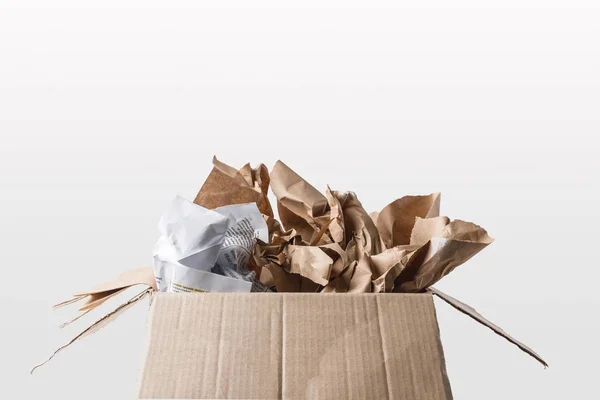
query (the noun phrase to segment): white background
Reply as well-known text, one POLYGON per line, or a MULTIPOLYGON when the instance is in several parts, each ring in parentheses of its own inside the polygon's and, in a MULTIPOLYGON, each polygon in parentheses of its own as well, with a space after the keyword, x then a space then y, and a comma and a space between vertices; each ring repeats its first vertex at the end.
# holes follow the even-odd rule
POLYGON ((277 1, 0 1, 0 258, 2 265, 0 301, 0 373, 4 398, 133 399, 144 347, 147 304, 139 305, 105 329, 60 354, 54 361, 30 377, 28 370, 98 315, 60 332, 56 325, 74 315, 74 309, 52 312, 49 306, 129 268, 149 265, 160 213, 176 193, 192 199, 211 168, 213 153, 232 166, 263 162, 270 168, 279 157, 317 187, 356 191, 367 210, 378 210, 401 195, 442 191, 442 213, 482 224, 497 241, 436 286, 468 303, 543 355, 551 366, 547 370, 513 346, 439 301, 437 306, 448 371, 456 399, 544 399, 593 398, 597 388, 600 327, 596 283, 600 277, 598 252, 599 208, 600 12, 596 1, 277 1))

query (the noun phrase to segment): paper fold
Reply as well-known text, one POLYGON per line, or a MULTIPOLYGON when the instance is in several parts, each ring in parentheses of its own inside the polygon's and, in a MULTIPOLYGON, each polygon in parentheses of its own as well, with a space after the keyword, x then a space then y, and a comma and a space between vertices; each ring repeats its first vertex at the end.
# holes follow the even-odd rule
POLYGON ((205 208, 210 209, 233 204, 256 203, 261 213, 272 217, 273 213, 267 196, 270 180, 268 169, 262 164, 253 169, 249 164, 244 165, 241 169, 237 170, 221 162, 215 157, 213 157, 213 169, 199 191, 193 202, 205 208))

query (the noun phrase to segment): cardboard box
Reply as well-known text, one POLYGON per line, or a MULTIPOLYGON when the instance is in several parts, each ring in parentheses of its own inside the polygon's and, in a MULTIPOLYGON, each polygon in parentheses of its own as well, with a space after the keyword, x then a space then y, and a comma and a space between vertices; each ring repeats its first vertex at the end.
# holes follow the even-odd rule
POLYGON ((547 366, 541 357, 465 304, 435 289, 426 293, 412 294, 338 294, 310 293, 260 294, 213 293, 197 294, 159 293, 153 296, 150 314, 148 348, 139 384, 139 399, 371 399, 444 400, 452 399, 433 301, 434 295, 486 326, 547 366))
POLYGON ((157 293, 152 300, 147 354, 140 381, 139 399, 148 399, 408 399, 447 400, 452 398, 441 345, 432 294, 309 294, 305 293, 281 294, 245 294, 223 293, 189 294, 157 293))
POLYGON ((431 286, 493 242, 486 230, 476 224, 440 215, 440 194, 401 197, 379 211, 368 214, 354 193, 327 190, 325 196, 279 160, 269 174, 264 164, 253 170, 248 164, 238 170, 213 159, 214 168, 192 203, 177 197, 159 223, 161 234, 154 252, 154 267, 135 269, 55 306, 60 307, 80 302, 80 315, 62 325, 69 324, 130 287, 142 285, 145 290, 98 320, 52 354, 46 362, 74 342, 101 327, 148 294, 152 299, 148 352, 140 382, 139 397, 149 399, 203 399, 222 398, 245 399, 413 399, 444 400, 452 398, 432 298, 433 294, 519 347, 546 366, 544 359, 466 305, 431 286), (217 264, 250 278, 261 291, 274 290, 278 293, 229 293, 237 290, 209 284, 205 274, 212 274, 214 279, 242 282, 211 271, 217 264), (247 207, 241 219, 230 226, 229 214, 217 211, 221 207, 247 207), (281 224, 275 218, 267 196, 270 187, 276 197, 281 224), (222 250, 237 246, 245 257, 225 253, 224 261, 217 263, 222 250), (191 279, 193 268, 203 270, 202 279, 191 279), (173 293, 182 289, 212 293, 190 294, 173 293), (192 283, 172 282, 184 276, 192 283), (195 264, 185 266, 192 256, 195 264))
POLYGON ((452 398, 446 371, 433 300, 434 295, 506 339, 547 367, 545 361, 529 347, 516 340, 471 307, 432 287, 421 293, 173 293, 158 292, 149 280, 152 268, 145 268, 127 272, 115 280, 98 287, 102 292, 86 292, 58 305, 63 306, 89 297, 95 305, 94 296, 110 297, 130 286, 143 286, 144 290, 92 324, 66 344, 57 349, 47 360, 32 369, 32 373, 74 342, 101 328, 127 309, 147 296, 151 298, 148 348, 139 385, 139 399, 323 399, 356 398, 424 399, 433 400, 452 398))
POLYGON ((432 287, 421 293, 175 293, 157 292, 151 281, 152 267, 130 271, 90 292, 79 293, 73 299, 60 303, 58 307, 88 299, 81 310, 132 286, 144 286, 143 291, 93 323, 70 341, 56 350, 47 360, 33 368, 32 372, 49 361, 58 353, 80 339, 104 326, 131 306, 149 295, 151 299, 148 349, 139 388, 139 399, 313 399, 363 398, 418 399, 436 400, 452 398, 447 376, 432 296, 436 296, 506 339, 547 367, 545 361, 531 349, 509 335, 469 306, 432 287))

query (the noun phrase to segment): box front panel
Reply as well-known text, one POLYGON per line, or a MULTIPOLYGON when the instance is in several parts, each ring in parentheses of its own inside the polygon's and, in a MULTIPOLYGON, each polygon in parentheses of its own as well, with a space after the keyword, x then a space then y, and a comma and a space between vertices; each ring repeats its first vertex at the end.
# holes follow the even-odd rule
POLYGON ((228 398, 243 399, 404 399, 451 400, 432 297, 428 294, 215 294, 158 294, 153 302, 148 352, 140 384, 139 398, 188 399, 228 398))

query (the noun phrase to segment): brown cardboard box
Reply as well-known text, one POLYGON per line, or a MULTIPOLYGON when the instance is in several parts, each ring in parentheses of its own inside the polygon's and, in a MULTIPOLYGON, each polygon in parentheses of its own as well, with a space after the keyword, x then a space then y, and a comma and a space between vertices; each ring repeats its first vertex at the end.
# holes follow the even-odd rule
POLYGON ((435 289, 432 285, 494 241, 484 229, 472 223, 440 216, 440 193, 423 196, 406 196, 390 203, 379 212, 368 214, 354 193, 328 190, 324 196, 283 163, 277 162, 270 174, 263 165, 253 170, 248 163, 238 171, 214 159, 213 169, 194 202, 208 208, 254 201, 262 213, 269 232, 269 240, 256 242, 247 266, 264 287, 276 289, 277 293, 216 293, 186 294, 157 292, 153 267, 130 271, 87 292, 81 292, 56 307, 83 302, 79 309, 82 313, 64 326, 90 312, 107 299, 133 286, 143 285, 143 291, 94 323, 52 354, 49 359, 74 342, 100 328, 147 295, 152 298, 149 343, 139 388, 139 398, 186 399, 388 399, 414 399, 443 400, 452 398, 432 298, 433 294, 511 342, 546 366, 545 362, 531 349, 514 339, 467 305, 435 289), (276 196, 281 224, 275 220, 267 196, 269 186, 276 196))
POLYGON ((376 399, 445 400, 452 399, 433 301, 433 294, 486 326, 547 366, 535 352, 510 336, 465 304, 432 288, 428 293, 408 294, 338 294, 310 293, 260 294, 212 293, 198 294, 160 293, 153 296, 150 315, 148 349, 139 384, 139 399, 376 399))
MULTIPOLYGON (((422 293, 189 293, 158 293, 147 277, 152 271, 151 267, 127 272, 99 289, 109 297, 118 288, 143 285, 144 290, 94 323, 52 354, 45 362, 35 367, 32 371, 49 361, 58 353, 80 339, 101 328, 134 304, 149 295, 151 299, 148 348, 139 387, 139 399, 314 399, 354 398, 361 399, 452 399, 448 381, 432 296, 436 296, 506 339, 547 367, 545 361, 531 349, 509 335, 469 306, 432 287, 422 293)), ((63 306, 100 293, 96 291, 79 294, 72 300, 56 305, 63 306)))
POLYGON ((229 293, 183 294, 159 293, 153 298, 149 328, 149 344, 140 382, 139 399, 411 399, 446 400, 452 398, 446 370, 433 301, 431 293, 413 294, 309 294, 305 293, 283 294, 239 294, 229 293))

